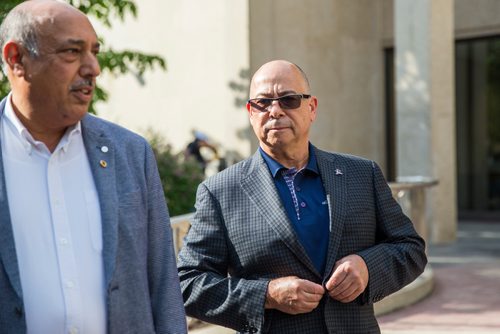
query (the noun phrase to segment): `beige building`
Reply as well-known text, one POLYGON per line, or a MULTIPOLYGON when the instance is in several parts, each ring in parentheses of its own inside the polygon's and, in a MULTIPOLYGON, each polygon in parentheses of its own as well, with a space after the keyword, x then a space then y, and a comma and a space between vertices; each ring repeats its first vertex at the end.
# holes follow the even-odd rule
POLYGON ((288 59, 300 65, 309 76, 313 92, 319 99, 319 115, 312 131, 312 142, 324 149, 351 153, 376 160, 390 179, 416 176, 440 180, 428 198, 431 236, 435 242, 447 242, 455 239, 457 216, 499 218, 500 203, 500 1, 496 0, 238 0, 203 1, 199 0, 140 0, 138 19, 114 26, 112 31, 97 28, 113 48, 129 48, 162 55, 167 60, 168 70, 145 74, 143 82, 132 75, 121 78, 102 77, 101 82, 111 94, 110 102, 98 107, 100 115, 142 133, 151 128, 162 133, 176 149, 182 150, 191 139, 193 130, 203 131, 227 153, 236 152, 243 157, 249 156, 256 148, 242 101, 246 99, 249 76, 264 62, 278 58, 288 59))

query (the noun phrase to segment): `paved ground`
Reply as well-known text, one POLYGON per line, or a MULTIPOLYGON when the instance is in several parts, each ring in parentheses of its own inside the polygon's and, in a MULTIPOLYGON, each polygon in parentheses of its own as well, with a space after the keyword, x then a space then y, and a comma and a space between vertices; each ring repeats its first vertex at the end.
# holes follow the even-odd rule
POLYGON ((459 223, 457 243, 447 246, 429 246, 429 259, 435 274, 435 288, 431 296, 414 305, 378 318, 383 334, 411 334, 415 333, 432 334, 457 333, 466 334, 500 333, 500 223, 471 223, 459 223))
MULTIPOLYGON (((463 222, 459 224, 457 242, 449 246, 429 246, 429 259, 435 274, 435 287, 433 293, 423 301, 406 308, 378 318, 383 334, 488 334, 495 333, 500 334, 500 223, 469 223, 463 222)), ((234 333, 234 331, 218 327, 207 327, 192 331, 189 334, 219 334, 234 333)))

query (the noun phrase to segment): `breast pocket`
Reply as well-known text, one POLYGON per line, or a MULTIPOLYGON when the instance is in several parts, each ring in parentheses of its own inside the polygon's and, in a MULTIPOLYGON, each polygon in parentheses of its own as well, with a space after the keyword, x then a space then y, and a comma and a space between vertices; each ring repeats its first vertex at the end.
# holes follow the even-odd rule
POLYGON ((119 200, 119 213, 120 223, 123 223, 125 227, 130 228, 142 228, 146 227, 147 219, 147 214, 143 197, 140 191, 132 191, 134 192, 129 192, 122 195, 119 200))
POLYGON ((96 191, 85 191, 84 193, 85 195, 86 209, 88 217, 88 223, 89 233, 92 245, 95 251, 102 252, 103 245, 102 234, 102 222, 101 218, 100 205, 96 191))

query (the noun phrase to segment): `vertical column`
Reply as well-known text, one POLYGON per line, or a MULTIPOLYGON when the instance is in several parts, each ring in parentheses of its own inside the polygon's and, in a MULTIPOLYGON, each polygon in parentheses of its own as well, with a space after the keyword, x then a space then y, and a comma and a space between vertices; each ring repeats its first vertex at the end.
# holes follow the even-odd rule
POLYGON ((396 79, 397 143, 397 176, 402 177, 415 176, 432 177, 431 139, 430 94, 430 42, 429 38, 430 30, 429 22, 430 4, 429 0, 414 1, 410 0, 395 0, 395 49, 396 79))
POLYGON ((453 22, 453 0, 432 1, 428 0, 395 0, 396 80, 397 138, 397 172, 399 177, 408 177, 419 176, 439 179, 439 183, 431 193, 431 198, 430 233, 433 242, 447 242, 455 240, 456 228, 456 162, 454 93, 454 45, 453 22))

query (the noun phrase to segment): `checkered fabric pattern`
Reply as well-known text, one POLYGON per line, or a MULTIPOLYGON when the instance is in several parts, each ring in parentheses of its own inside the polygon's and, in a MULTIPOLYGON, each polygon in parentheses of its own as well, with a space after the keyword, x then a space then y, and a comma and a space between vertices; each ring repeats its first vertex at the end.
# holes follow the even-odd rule
POLYGON ((319 274, 298 239, 284 209, 267 166, 259 153, 206 180, 198 189, 195 216, 184 246, 179 255, 178 267, 186 310, 189 315, 205 321, 232 328, 242 333, 343 333, 348 334, 380 332, 373 310, 373 303, 398 290, 415 279, 426 266, 425 244, 392 197, 390 190, 379 168, 374 162, 353 156, 325 152, 315 148, 319 168, 329 202, 330 218, 330 236, 325 276, 319 274), (293 275, 321 284, 328 279, 337 260, 353 252, 363 257, 369 269, 370 278, 368 288, 354 302, 344 304, 325 296, 318 307, 309 314, 290 315, 274 310, 264 310, 265 297, 268 281, 274 278, 293 275))

